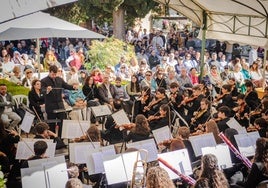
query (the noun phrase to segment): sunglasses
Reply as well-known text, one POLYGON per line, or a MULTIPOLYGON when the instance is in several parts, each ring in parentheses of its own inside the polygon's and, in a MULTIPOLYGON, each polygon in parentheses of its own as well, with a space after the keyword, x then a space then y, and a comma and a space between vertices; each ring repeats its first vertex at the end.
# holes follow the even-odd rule
POLYGON ((146 74, 146 76, 151 76, 151 74, 146 74))

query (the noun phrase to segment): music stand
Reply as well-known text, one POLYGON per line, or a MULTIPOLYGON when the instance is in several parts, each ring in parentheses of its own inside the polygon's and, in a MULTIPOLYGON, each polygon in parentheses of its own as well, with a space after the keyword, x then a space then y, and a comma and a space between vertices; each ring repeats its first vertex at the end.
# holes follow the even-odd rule
POLYGON ((100 117, 98 118, 103 118, 102 123, 102 130, 104 130, 104 125, 105 125, 107 120, 107 116, 112 114, 112 113, 108 105, 100 105, 98 106, 94 106, 90 107, 95 118, 100 117))

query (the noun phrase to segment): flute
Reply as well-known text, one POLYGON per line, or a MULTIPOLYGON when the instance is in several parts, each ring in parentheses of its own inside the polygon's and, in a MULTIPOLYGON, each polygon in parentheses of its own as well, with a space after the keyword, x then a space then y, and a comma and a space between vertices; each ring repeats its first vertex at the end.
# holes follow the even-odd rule
POLYGON ((163 159, 159 157, 158 160, 167 167, 180 177, 180 178, 186 182, 190 185, 194 185, 196 182, 193 178, 187 175, 181 173, 170 164, 166 161, 163 159))
POLYGON ((219 132, 219 137, 226 143, 231 150, 236 156, 238 158, 249 168, 253 167, 252 166, 252 164, 250 160, 246 157, 241 154, 234 146, 226 136, 221 132, 220 134, 219 132))

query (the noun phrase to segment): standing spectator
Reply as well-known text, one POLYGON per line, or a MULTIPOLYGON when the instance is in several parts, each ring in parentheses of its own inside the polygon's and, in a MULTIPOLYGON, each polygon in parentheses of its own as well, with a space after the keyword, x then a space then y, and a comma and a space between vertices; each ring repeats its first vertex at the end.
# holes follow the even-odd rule
POLYGON ((15 106, 15 102, 11 94, 7 93, 7 86, 4 84, 0 84, 0 110, 1 118, 5 127, 6 128, 11 130, 16 128, 17 130, 18 128, 18 124, 20 123, 21 119, 19 115, 15 112, 14 111, 12 107, 15 106))
POLYGON ((80 56, 77 54, 75 49, 73 48, 74 49, 70 49, 70 55, 66 60, 66 62, 67 66, 74 67, 76 67, 77 70, 81 70, 80 69, 82 65, 82 62, 80 56))
POLYGON ((162 47, 160 48, 164 47, 164 43, 163 39, 160 35, 160 31, 158 31, 160 30, 156 31, 156 36, 153 37, 151 42, 151 46, 152 45, 154 49, 158 49, 158 47, 162 47))

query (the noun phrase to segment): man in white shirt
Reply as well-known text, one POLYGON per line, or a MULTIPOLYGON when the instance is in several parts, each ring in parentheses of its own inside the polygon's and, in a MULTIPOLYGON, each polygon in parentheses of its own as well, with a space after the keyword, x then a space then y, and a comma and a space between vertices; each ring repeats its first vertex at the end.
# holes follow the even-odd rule
POLYGON ((6 128, 11 130, 15 128, 18 128, 18 125, 21 120, 20 116, 16 113, 13 111, 12 106, 16 105, 15 104, 15 101, 14 101, 12 96, 8 93, 7 92, 7 86, 4 84, 0 84, 0 110, 1 118, 5 127, 6 128))

